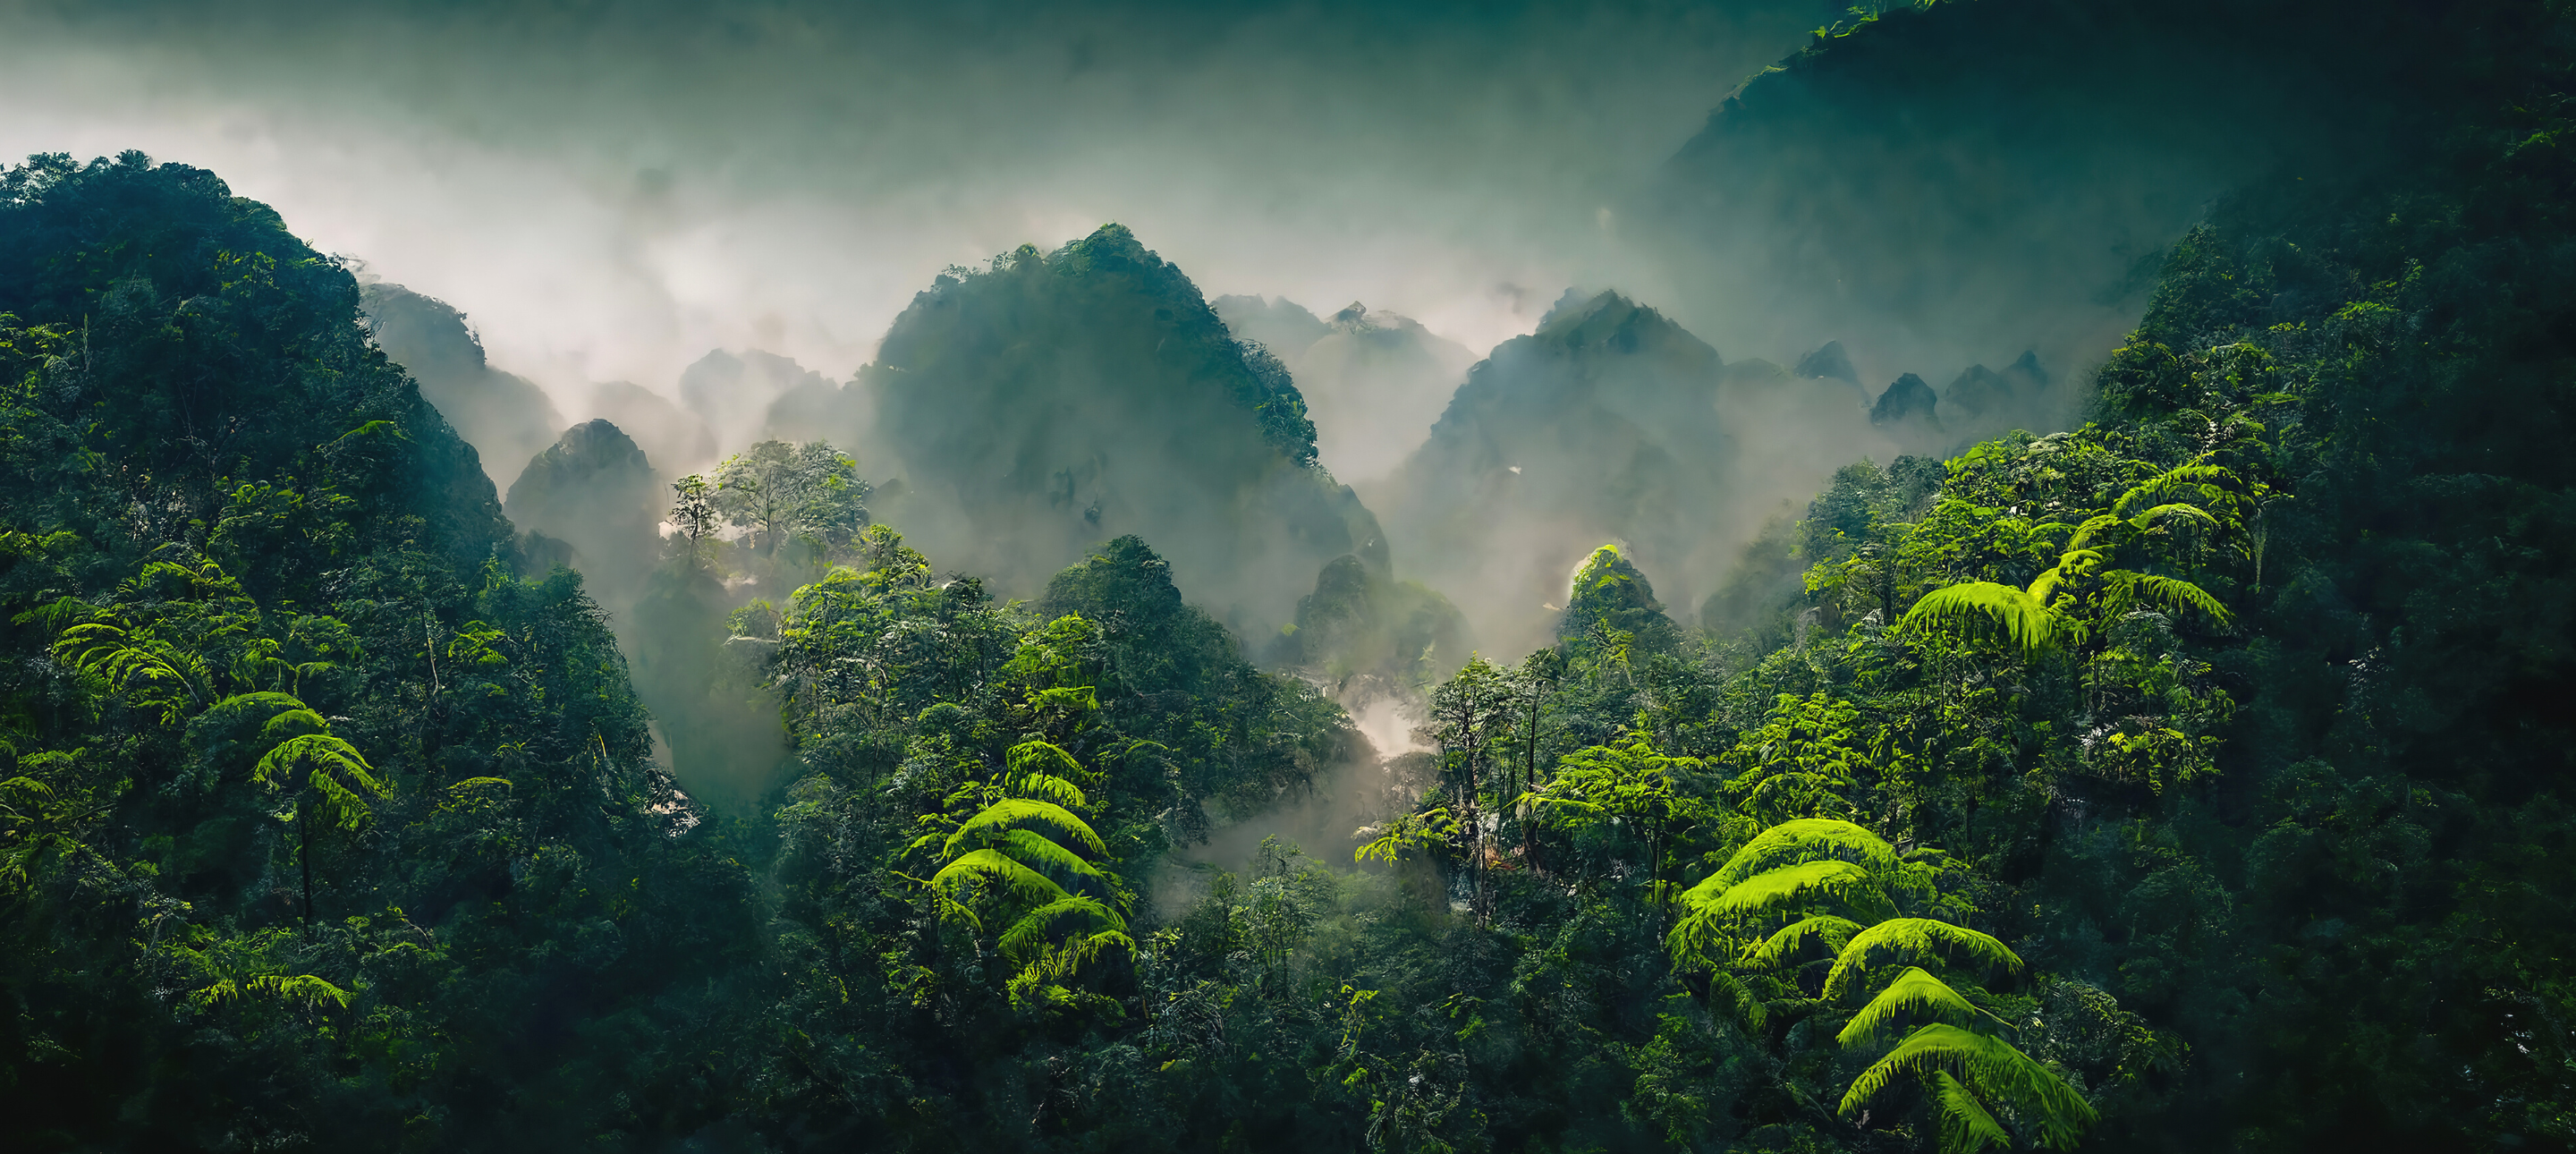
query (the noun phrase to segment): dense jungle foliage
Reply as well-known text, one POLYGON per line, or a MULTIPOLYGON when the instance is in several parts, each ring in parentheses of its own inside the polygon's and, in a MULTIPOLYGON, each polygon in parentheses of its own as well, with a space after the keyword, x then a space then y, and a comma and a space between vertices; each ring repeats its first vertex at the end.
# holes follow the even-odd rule
POLYGON ((2576 645, 2576 466, 2565 450, 2576 349, 2576 198, 2563 7, 2496 7, 2472 109, 2395 143, 2401 163, 2279 175, 2235 193, 2170 249, 2144 321, 2099 370, 2089 423, 1882 463, 1858 462, 1748 551, 1707 622, 1676 619, 1633 558, 1606 546, 1575 575, 1553 645, 1507 663, 1478 657, 1422 686, 1427 751, 1377 763, 1342 709, 1303 679, 1262 671, 1138 536, 1105 541, 1026 601, 1002 601, 871 519, 845 456, 781 443, 726 468, 832 480, 784 515, 699 477, 674 511, 752 531, 720 548, 675 535, 654 581, 686 592, 791 547, 804 584, 705 621, 697 687, 778 711, 797 779, 749 813, 710 811, 673 789, 609 622, 577 576, 509 523, 477 456, 368 339, 353 278, 207 172, 173 164, 38 157, 0 177, 0 1098, 12 1149, 1387 1150, 2565 1149, 2576 1145, 2576 813, 2567 794, 2576 645), (1367 824, 1335 845, 1241 838, 1244 869, 1192 852, 1329 791, 1367 824))

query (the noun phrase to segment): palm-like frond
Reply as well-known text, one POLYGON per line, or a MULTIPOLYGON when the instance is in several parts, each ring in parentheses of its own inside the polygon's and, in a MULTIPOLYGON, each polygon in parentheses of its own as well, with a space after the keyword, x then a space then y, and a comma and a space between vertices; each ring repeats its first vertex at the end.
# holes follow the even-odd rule
POLYGON ((2077 527, 2063 552, 2070 555, 2080 552, 2088 552, 2090 544, 2101 532, 2126 523, 2125 518, 2110 514, 2099 514, 2089 518, 2077 527))
POLYGON ((226 977, 192 993, 191 999, 202 1008, 251 995, 264 996, 317 1008, 325 1004, 345 1008, 353 998, 353 993, 314 975, 260 975, 244 981, 226 977))
POLYGON ((1062 885, 1078 878, 1107 888, 1107 875, 1065 847, 1032 830, 1012 828, 990 847, 1005 855, 1057 878, 1062 885))
POLYGON ((1896 875, 1900 865, 1894 849, 1884 839, 1853 823, 1834 819, 1804 818, 1779 823, 1766 829, 1731 856, 1716 872, 1689 892, 1707 897, 1719 894, 1754 875, 1784 866, 1829 859, 1856 862, 1877 877, 1896 875))
POLYGON ((1975 1007, 1948 985, 1919 967, 1908 966, 1839 1032, 1836 1041, 1848 1049, 1876 1043, 1898 1026, 1900 1017, 1918 1022, 1930 1020, 1972 1029, 1981 1022, 1994 1020, 1993 1016, 1975 1007))
POLYGON ((1839 998, 1885 956, 1907 960, 1934 957, 1953 951, 1971 961, 2018 970, 2023 962, 2003 942, 1978 931, 1927 918, 1894 918, 1869 927, 1847 942, 1827 976, 1822 995, 1828 999, 1839 998))
POLYGON ((999 945, 1006 957, 1024 963, 1050 944, 1061 922, 1077 920, 1086 936, 1111 932, 1122 933, 1127 929, 1124 920, 1110 907, 1090 897, 1070 896, 1043 904, 1021 916, 1002 934, 999 945))
POLYGON ((1961 1082, 1945 1071, 1935 1071, 1928 1080, 1939 1121, 1940 1147, 1944 1154, 1972 1154, 1990 1146, 2008 1150, 2011 1145, 2011 1135, 1961 1082))
POLYGON ((1731 920, 1715 915, 1706 905, 1692 906, 1685 895, 1683 915, 1666 935, 1666 948, 1676 969, 1688 971, 1714 970, 1725 964, 1741 952, 1742 942, 1731 920))
POLYGON ((308 734, 328 734, 329 722, 317 712, 302 706, 300 702, 293 707, 286 709, 269 718, 262 726, 261 735, 264 741, 280 742, 308 734))
POLYGON ((2162 498, 2179 494, 2197 497, 2206 501, 2225 501, 2232 489, 2241 487, 2242 481, 2233 470, 2221 466, 2202 464, 2190 464, 2171 469, 2126 491, 2113 505, 2113 514, 2125 519, 2131 516, 2130 510, 2139 505, 2158 501, 2162 498))
POLYGON ((1857 1077, 1839 1106, 1841 1114, 1852 1115, 1901 1075, 1949 1073, 1980 1099, 2005 1102, 2033 1130, 2034 1145, 2071 1149, 2085 1127, 2098 1119, 2096 1113, 2068 1083, 2005 1041, 1938 1022, 1917 1029, 1888 1054, 1857 1077))
POLYGON ((2132 527, 2144 532, 2162 521, 2175 518, 2196 521, 2205 526, 2215 528, 2219 523, 2217 518, 2197 506, 2181 503, 2169 503, 2154 506, 2128 519, 2127 523, 2132 527))
POLYGON ((972 850, 944 866, 929 881, 929 887, 952 899, 956 891, 977 881, 984 881, 1021 900, 1039 906, 1072 896, 1054 881, 1028 866, 992 848, 972 850))
POLYGON ((1744 960, 1751 965, 1774 967, 1795 956, 1813 942, 1821 942, 1836 952, 1864 928, 1859 922, 1828 914, 1815 914, 1802 919, 1774 933, 1748 950, 1744 960))
POLYGON ((2108 559, 2103 552, 2091 548, 2070 548, 2062 554, 2057 563, 2037 576, 2025 590, 2032 601, 2054 613, 2052 606, 2063 588, 2089 575, 2108 559))
POLYGON ((207 710, 202 719, 207 724, 238 724, 255 718, 266 719, 286 711, 309 710, 305 703, 294 695, 280 691, 255 691, 223 697, 207 710))
POLYGON ((353 744, 325 733, 308 733, 287 739, 262 756, 252 771, 255 782, 277 789, 299 764, 308 767, 307 782, 321 797, 323 808, 332 813, 341 829, 355 829, 365 819, 366 807, 360 792, 376 797, 388 796, 390 788, 374 776, 371 768, 353 744))
POLYGON ((1837 860, 1819 860, 1767 871, 1734 885, 1706 904, 1711 911, 1722 916, 1748 917, 1806 904, 1821 896, 1863 908, 1887 906, 1885 895, 1877 893, 1870 871, 1852 862, 1837 860))
POLYGON ((2117 581, 2112 591, 2115 608, 2125 609, 2139 603, 2160 606, 2177 612, 2187 610, 2198 611, 2223 628, 2232 624, 2232 615, 2216 598, 2193 583, 2152 574, 2125 572, 2116 575, 2117 581))
POLYGON ((1011 747, 1006 753, 1007 789, 1016 796, 1047 801, 1069 808, 1087 806, 1087 798, 1075 782, 1085 774, 1076 759, 1059 747, 1043 741, 1027 741, 1011 747))
POLYGON ((1904 614, 1904 623, 1968 629, 1998 628, 2026 655, 2034 655, 2081 637, 2081 625, 2052 611, 2028 591, 1993 582, 1978 581, 1955 584, 1928 593, 1904 614))
POLYGON ((1045 827, 1095 854, 1106 855, 1106 846, 1088 824, 1061 806, 1052 802, 1029 798, 1006 798, 992 804, 968 819, 945 842, 945 853, 953 855, 968 847, 999 840, 1005 831, 1024 825, 1045 827))
MULTIPOLYGON (((122 619, 109 612, 64 629, 53 646, 56 659, 84 673, 100 678, 118 693, 173 689, 190 701, 203 698, 209 674, 203 658, 156 639, 136 637, 122 619)), ((177 699, 153 696, 146 699, 163 704, 165 721, 174 721, 178 715, 177 699)))
POLYGON ((1087 797, 1079 787, 1067 779, 1049 774, 1028 774, 1009 778, 1004 789, 1014 797, 1048 802, 1069 809, 1087 804, 1087 797))
POLYGON ((1710 1001, 1749 1030, 1760 1030, 1766 1022, 1767 1014, 1764 1004, 1746 984, 1735 975, 1720 971, 1711 976, 1710 1001))
MULTIPOLYGON (((1406 855, 1422 849, 1445 845, 1455 829, 1454 819, 1445 806, 1419 813, 1403 815, 1389 821, 1375 837, 1368 840, 1354 851, 1355 864, 1379 859, 1392 867, 1406 855)), ((1364 827, 1359 833, 1364 836, 1371 831, 1364 827)))

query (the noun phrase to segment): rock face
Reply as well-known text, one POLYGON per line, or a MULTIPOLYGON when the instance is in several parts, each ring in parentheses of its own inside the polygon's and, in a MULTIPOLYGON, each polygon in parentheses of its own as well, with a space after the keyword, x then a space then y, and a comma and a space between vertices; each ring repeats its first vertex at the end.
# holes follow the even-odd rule
POLYGON ((555 444, 533 457, 508 490, 503 508, 517 527, 561 542, 570 548, 569 565, 583 573, 586 583, 603 606, 622 607, 633 599, 655 560, 665 491, 645 452, 617 426, 607 420, 592 420, 569 428, 555 444))
POLYGON ((1979 363, 1963 371, 1941 394, 1952 423, 1970 436, 1984 436, 2018 424, 2041 425, 2057 415, 2046 391, 2049 377, 2039 363, 2035 351, 2027 351, 2000 374, 1979 363))
POLYGON ((489 367, 482 346, 466 323, 464 315, 443 302, 388 282, 361 285, 360 302, 370 332, 388 357, 410 372, 422 394, 478 452, 496 486, 508 478, 509 470, 544 448, 565 422, 544 392, 526 379, 489 367))
POLYGON ((1937 413, 1938 395, 1919 375, 1910 372, 1902 375, 1881 394, 1870 413, 1871 423, 1877 426, 1902 428, 1916 426, 1937 430, 1941 427, 1937 413))
POLYGON ((1356 482, 1384 475, 1399 465, 1439 415, 1475 357, 1467 348, 1431 333, 1415 320, 1354 302, 1323 320, 1290 301, 1229 295, 1213 305, 1238 338, 1259 341, 1289 368, 1316 426, 1319 459, 1335 476, 1356 482))
POLYGON ((1140 535, 1171 564, 1174 579, 1221 620, 1254 637, 1279 629, 1323 565, 1348 553, 1382 572, 1389 560, 1375 520, 1352 493, 1315 466, 1315 434, 1302 397, 1278 359, 1239 343, 1180 270, 1147 251, 1128 230, 1113 224, 1050 254, 1025 246, 980 274, 941 277, 898 318, 859 380, 877 414, 861 459, 898 471, 900 483, 881 488, 877 512, 942 563, 982 575, 1003 595, 1030 595, 1103 540, 1140 535))
POLYGON ((2011 407, 2014 399, 2013 389, 2000 376, 1980 363, 1966 369, 1940 393, 1948 401, 1950 410, 1961 423, 1974 424, 1991 414, 1998 414, 2011 407))
POLYGON ((1569 575, 1605 540, 1625 541, 1636 560, 1687 591, 1690 573, 1714 564, 1703 555, 1727 539, 1725 486, 1737 449, 1718 413, 1723 365, 1716 351, 1658 313, 1616 293, 1562 299, 1532 334, 1506 342, 1472 370, 1425 441, 1393 477, 1370 491, 1402 549, 1402 569, 1456 599, 1481 641, 1501 651, 1545 641, 1567 593, 1569 575))
POLYGON ((1859 385, 1860 379, 1848 354, 1839 340, 1832 340, 1799 360, 1794 370, 1794 376, 1807 379, 1836 379, 1859 385))

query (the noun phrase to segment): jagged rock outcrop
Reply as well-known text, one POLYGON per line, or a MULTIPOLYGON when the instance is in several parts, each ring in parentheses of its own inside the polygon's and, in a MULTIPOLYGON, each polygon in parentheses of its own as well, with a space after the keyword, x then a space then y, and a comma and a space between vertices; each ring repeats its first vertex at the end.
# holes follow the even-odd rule
POLYGON ((1910 372, 1902 375, 1882 393, 1870 411, 1872 425, 1897 428, 1920 427, 1936 430, 1940 428, 1938 412, 1938 394, 1918 375, 1910 372))
POLYGON ((1810 379, 1836 379, 1859 385, 1860 378, 1846 350, 1839 340, 1832 340, 1801 358, 1793 370, 1796 377, 1810 379))

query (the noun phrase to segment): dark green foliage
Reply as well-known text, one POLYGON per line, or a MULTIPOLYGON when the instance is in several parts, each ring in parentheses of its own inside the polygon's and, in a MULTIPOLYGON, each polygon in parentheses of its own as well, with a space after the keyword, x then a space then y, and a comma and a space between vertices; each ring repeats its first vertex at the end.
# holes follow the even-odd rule
MULTIPOLYGON (((356 318, 357 290, 347 271, 294 239, 264 205, 237 199, 212 174, 128 155, 80 166, 61 156, 37 157, 0 178, 0 367, 12 391, 8 449, 26 468, 0 512, 12 524, 99 526, 96 543, 121 559, 216 524, 244 484, 306 493, 333 492, 352 501, 341 517, 360 548, 414 548, 469 573, 510 533, 474 455, 403 374, 370 345, 356 318)), ((294 592, 326 566, 310 563, 280 577, 294 592)))
POLYGON ((1559 643, 1579 642, 1604 647, 1625 662, 1630 646, 1649 652, 1669 650, 1679 643, 1680 633, 1659 602, 1646 575, 1614 546, 1605 545, 1596 550, 1574 574, 1566 608, 1556 628, 1559 643))
POLYGON ((10 173, 0 223, 10 305, 0 542, 8 772, 0 844, 0 996, 8 1007, 0 1086, 21 1145, 33 1149, 271 1145, 378 1148, 429 1111, 450 1134, 589 1133, 633 1122, 564 1075, 600 1057, 575 1023, 649 1012, 670 979, 739 956, 747 876, 670 835, 695 819, 650 762, 643 717, 602 619, 570 573, 521 584, 494 557, 511 539, 476 459, 358 327, 356 285, 204 173, 129 157, 84 168, 45 158, 10 173), (680 902, 639 905, 646 884, 680 902))
MULTIPOLYGON (((807 556, 711 539, 667 557, 635 620, 635 679, 578 575, 534 578, 472 455, 363 337, 350 278, 194 169, 38 160, 0 189, 0 957, 0 1099, 16 1149, 1816 1150, 2561 1148, 2576 1142, 2569 698, 2576 685, 2576 480, 2563 412, 2576 367, 2576 164, 2568 156, 2566 13, 2508 4, 2446 10, 2400 28, 2463 54, 2439 99, 2359 118, 2408 164, 2291 174, 2245 187, 2173 248, 2144 320, 2094 379, 2092 424, 1846 470, 1763 538, 1691 631, 1665 614, 1646 550, 1601 549, 1573 575, 1556 642, 1518 663, 1442 662, 1418 753, 1372 766, 1343 711, 1306 682, 1261 672, 1143 539, 1087 528, 1033 603, 1002 600, 846 506, 807 556), (721 822, 672 789, 636 688, 711 707, 660 714, 673 755, 755 761, 721 822), (1362 829, 1310 852, 1260 834, 1270 813, 1337 796, 1362 829), (740 604, 726 577, 780 597, 740 604)), ((1201 404, 1266 476, 1308 485, 1287 385, 1216 331, 1179 275, 1107 232, 925 293, 876 373, 891 397, 906 366, 1022 404, 1057 350, 1119 404, 1201 404), (1168 337, 1179 368, 1110 382, 1168 337)), ((1418 671, 1451 643, 1365 539, 1332 546, 1298 620, 1299 661, 1418 671)), ((1827 38, 1792 73, 1874 65, 2041 5, 1942 5, 1827 38)), ((925 393, 913 429, 928 438, 1031 434, 1038 418, 956 423, 925 393)), ((1614 343, 1654 318, 1602 307, 1583 340, 1614 343)), ((2363 4, 2327 45, 2418 16, 2363 4)))

